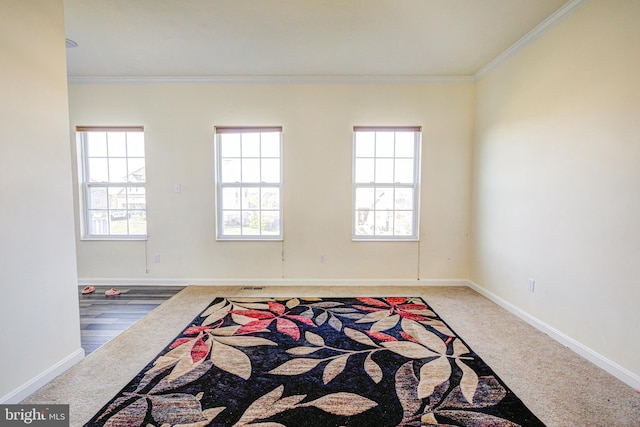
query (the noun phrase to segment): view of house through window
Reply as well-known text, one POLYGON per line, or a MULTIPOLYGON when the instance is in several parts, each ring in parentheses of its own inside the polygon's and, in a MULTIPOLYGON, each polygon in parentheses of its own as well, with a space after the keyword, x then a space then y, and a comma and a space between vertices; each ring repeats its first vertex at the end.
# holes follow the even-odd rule
POLYGON ((144 133, 142 127, 77 127, 77 136, 82 175, 83 237, 114 238, 143 237, 147 235, 145 176, 145 156, 144 133))
POLYGON ((226 240, 250 239, 257 240, 282 240, 281 176, 281 127, 242 128, 234 127, 216 127, 217 189, 217 235, 219 239, 226 240))
POLYGON ((418 238, 419 161, 421 132, 419 127, 384 128, 362 127, 354 127, 353 183, 353 201, 354 205, 353 239, 394 240, 409 240, 418 238))

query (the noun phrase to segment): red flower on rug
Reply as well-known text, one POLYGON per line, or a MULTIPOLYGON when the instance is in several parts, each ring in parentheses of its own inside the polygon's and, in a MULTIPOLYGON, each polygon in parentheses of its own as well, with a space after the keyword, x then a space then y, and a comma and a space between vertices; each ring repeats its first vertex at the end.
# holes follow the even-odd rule
POLYGON ((382 300, 371 298, 358 298, 356 299, 370 306, 354 305, 354 307, 365 311, 373 312, 388 311, 389 315, 396 314, 404 318, 418 321, 427 320, 425 316, 417 313, 424 312, 429 309, 425 304, 419 304, 407 303, 407 298, 395 298, 385 298, 382 300))
POLYGON ((179 338, 174 341, 170 346, 171 349, 175 348, 179 346, 195 339, 202 339, 202 332, 213 330, 214 328, 210 326, 199 326, 193 325, 187 329, 182 333, 185 335, 199 335, 196 337, 186 338, 179 338))
POLYGON ((277 302, 268 301, 269 311, 249 309, 243 310, 232 310, 228 313, 244 316, 251 319, 257 319, 248 322, 241 326, 233 335, 243 335, 258 332, 267 329, 275 320, 276 330, 280 333, 288 335, 296 341, 300 339, 300 330, 296 324, 291 319, 295 320, 309 326, 315 326, 312 320, 306 317, 300 315, 288 314, 286 306, 277 302))
POLYGON ((359 323, 373 323, 370 329, 371 334, 391 329, 396 326, 402 318, 417 321, 430 321, 429 317, 435 314, 424 304, 410 303, 407 298, 397 297, 390 297, 381 299, 371 298, 355 298, 359 301, 368 305, 354 305, 353 307, 363 311, 370 312, 365 316, 356 322, 359 323))

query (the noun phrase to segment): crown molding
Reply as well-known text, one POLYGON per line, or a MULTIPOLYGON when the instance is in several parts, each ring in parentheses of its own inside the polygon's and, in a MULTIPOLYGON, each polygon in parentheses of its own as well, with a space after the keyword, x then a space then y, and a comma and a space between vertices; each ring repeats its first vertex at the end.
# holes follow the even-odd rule
POLYGON ((481 79, 499 64, 514 55, 521 50, 527 45, 539 37, 551 28, 573 13, 590 0, 570 0, 555 12, 526 34, 520 39, 479 70, 474 76, 474 81, 481 79))
POLYGON ((394 84, 401 83, 461 83, 474 81, 474 76, 431 76, 409 75, 389 75, 385 76, 365 75, 306 76, 291 75, 287 76, 259 76, 254 76, 68 76, 68 84, 181 84, 242 83, 315 84, 321 83, 333 84, 386 83, 394 84))

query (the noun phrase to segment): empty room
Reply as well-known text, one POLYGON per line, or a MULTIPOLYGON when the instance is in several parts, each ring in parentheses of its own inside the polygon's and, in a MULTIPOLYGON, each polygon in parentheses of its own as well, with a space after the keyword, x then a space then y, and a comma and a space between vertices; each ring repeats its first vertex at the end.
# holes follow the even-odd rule
POLYGON ((638 426, 640 422, 640 89, 640 0, 1 0, 0 5, 1 100, 0 131, 0 339, 0 419, 8 425, 145 426, 638 426))

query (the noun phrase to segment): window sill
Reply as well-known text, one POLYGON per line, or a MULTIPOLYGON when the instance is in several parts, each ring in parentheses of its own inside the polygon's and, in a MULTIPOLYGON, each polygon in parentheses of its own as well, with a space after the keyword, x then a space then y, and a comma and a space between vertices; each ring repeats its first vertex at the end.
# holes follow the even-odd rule
POLYGON ((413 238, 415 237, 407 238, 382 238, 378 237, 372 238, 352 237, 352 241, 355 242, 418 242, 421 240, 418 238, 413 238))
POLYGON ((250 237, 245 238, 223 237, 218 237, 217 236, 216 241, 223 242, 281 242, 284 240, 282 237, 272 238, 248 238, 250 237))
POLYGON ((84 236, 79 239, 82 241, 148 241, 148 236, 144 236, 84 236))

